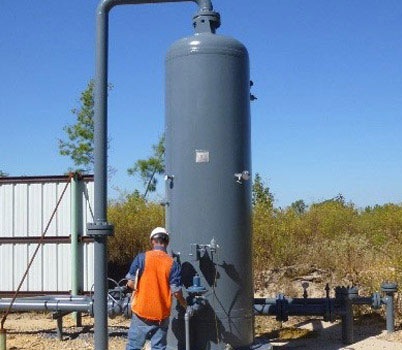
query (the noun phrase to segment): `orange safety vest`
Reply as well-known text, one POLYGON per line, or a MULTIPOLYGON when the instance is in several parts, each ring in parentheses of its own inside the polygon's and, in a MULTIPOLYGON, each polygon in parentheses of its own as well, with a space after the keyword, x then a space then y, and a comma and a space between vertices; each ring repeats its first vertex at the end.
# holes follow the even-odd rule
POLYGON ((132 311, 138 316, 149 320, 160 321, 170 316, 170 312, 172 301, 171 290, 169 282, 169 278, 171 270, 173 264, 173 260, 165 251, 153 250, 145 253, 145 259, 144 270, 139 280, 137 289, 135 292, 132 303, 132 311))

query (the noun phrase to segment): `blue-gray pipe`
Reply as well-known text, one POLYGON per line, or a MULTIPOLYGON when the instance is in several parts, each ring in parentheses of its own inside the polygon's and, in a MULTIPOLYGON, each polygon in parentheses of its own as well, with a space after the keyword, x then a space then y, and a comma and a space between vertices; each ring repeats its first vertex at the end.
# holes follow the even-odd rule
POLYGON ((103 13, 107 14, 112 8, 118 5, 128 5, 133 4, 131 5, 144 4, 162 3, 175 2, 195 2, 199 7, 200 11, 212 11, 213 9, 212 0, 101 0, 98 6, 98 14, 103 13))
MULTIPOLYGON (((315 305, 309 304, 303 305, 289 304, 286 309, 286 314, 289 316, 324 316, 326 310, 324 304, 313 304, 315 305)), ((254 315, 278 316, 278 309, 276 304, 254 304, 254 315)))
POLYGON ((94 144, 94 175, 95 197, 94 224, 98 227, 99 233, 94 234, 94 244, 95 256, 94 260, 95 268, 94 278, 95 292, 94 306, 95 326, 95 350, 108 350, 107 296, 107 234, 111 227, 107 227, 107 100, 108 78, 108 30, 109 12, 116 5, 158 3, 193 1, 199 5, 200 12, 213 10, 211 0, 102 0, 97 7, 96 20, 96 62, 95 91, 94 98, 95 106, 94 111, 95 115, 94 120, 95 127, 94 144), (106 226, 106 231, 102 232, 102 226, 106 226))
POLYGON ((189 350, 191 349, 190 344, 190 324, 191 312, 189 308, 187 308, 187 309, 184 316, 185 326, 185 350, 189 350))
MULTIPOLYGON (((12 307, 12 311, 18 311, 22 312, 33 311, 40 311, 57 312, 62 311, 73 312, 71 311, 83 312, 91 314, 92 312, 92 301, 88 300, 74 301, 50 300, 30 300, 16 299, 12 307)), ((0 298, 0 310, 6 310, 9 306, 11 300, 5 301, 0 298)))
MULTIPOLYGON (((326 298, 294 298, 286 297, 286 300, 288 304, 299 305, 303 305, 320 304, 325 303, 330 299, 326 298)), ((275 298, 254 298, 254 304, 275 304, 278 300, 275 298)))
MULTIPOLYGON (((37 298, 33 297, 29 298, 17 298, 11 309, 13 311, 36 311, 59 312, 83 312, 89 314, 90 316, 94 316, 93 303, 93 298, 84 296, 82 298, 78 297, 70 297, 66 296, 64 297, 43 297, 37 298)), ((130 295, 127 295, 120 299, 115 299, 109 296, 107 303, 107 313, 109 317, 113 318, 118 315, 122 315, 130 319, 132 314, 131 310, 130 295)), ((8 308, 12 300, 11 298, 2 298, 0 301, 0 311, 5 310, 8 308)))
POLYGON ((391 333, 395 331, 394 312, 394 304, 393 295, 386 295, 382 300, 386 307, 386 329, 388 333, 391 333))

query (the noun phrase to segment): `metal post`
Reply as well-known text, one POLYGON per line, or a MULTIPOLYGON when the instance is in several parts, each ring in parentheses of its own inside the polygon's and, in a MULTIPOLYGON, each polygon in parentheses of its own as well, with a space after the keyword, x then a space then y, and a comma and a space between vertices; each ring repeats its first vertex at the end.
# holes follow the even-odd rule
MULTIPOLYGON (((83 199, 82 195, 83 191, 81 178, 80 174, 76 173, 71 182, 71 256, 71 296, 77 296, 82 293, 83 289, 83 247, 80 239, 83 234, 83 199)), ((82 327, 81 313, 73 312, 73 319, 77 327, 82 327)))
POLYGON ((108 79, 108 46, 109 12, 114 6, 126 4, 136 4, 159 3, 193 1, 199 5, 201 11, 213 11, 211 0, 101 0, 97 8, 96 17, 96 67, 95 82, 94 105, 94 124, 95 128, 94 139, 94 179, 95 197, 94 220, 93 224, 88 225, 88 231, 94 238, 94 259, 95 269, 94 288, 95 344, 95 350, 108 350, 107 293, 107 237, 113 234, 113 226, 107 223, 107 101, 108 79))
POLYGON ((57 317, 57 336, 60 341, 64 340, 63 339, 63 320, 62 316, 58 316, 60 317, 57 317))

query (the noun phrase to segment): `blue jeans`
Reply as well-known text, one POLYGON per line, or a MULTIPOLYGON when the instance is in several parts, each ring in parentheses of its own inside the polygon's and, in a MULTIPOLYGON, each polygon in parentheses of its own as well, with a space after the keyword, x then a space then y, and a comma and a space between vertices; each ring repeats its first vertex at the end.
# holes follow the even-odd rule
POLYGON ((151 340, 151 344, 152 350, 165 350, 167 343, 167 334, 169 323, 169 318, 167 318, 161 322, 149 321, 143 319, 138 317, 137 315, 133 314, 130 327, 128 334, 128 343, 125 350, 141 350, 145 344, 146 340, 149 339, 151 340))

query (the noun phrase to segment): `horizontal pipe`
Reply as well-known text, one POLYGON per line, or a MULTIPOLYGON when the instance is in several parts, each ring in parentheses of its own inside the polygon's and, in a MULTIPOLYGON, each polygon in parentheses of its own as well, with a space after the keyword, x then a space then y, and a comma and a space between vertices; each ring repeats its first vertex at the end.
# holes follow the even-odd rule
MULTIPOLYGON (((286 315, 291 316, 323 316, 326 314, 326 310, 325 305, 302 305, 288 304, 286 307, 286 315)), ((253 309, 254 309, 254 315, 278 316, 278 310, 276 305, 272 304, 255 304, 253 309)))
MULTIPOLYGON (((0 245, 3 244, 36 244, 40 242, 42 244, 71 244, 71 236, 51 236, 43 238, 42 240, 40 236, 33 236, 25 237, 19 236, 21 237, 0 237, 0 245)), ((93 243, 94 241, 93 237, 82 236, 79 238, 79 242, 84 243, 93 243)))
POLYGON ((255 304, 253 308, 254 314, 257 315, 273 316, 277 315, 277 312, 276 305, 272 304, 255 304))
POLYGON ((126 5, 150 4, 161 3, 182 2, 195 2, 199 6, 200 10, 205 11, 213 11, 213 6, 211 0, 102 0, 98 6, 98 13, 107 13, 114 7, 118 5, 126 5))
MULTIPOLYGON (((55 296, 45 296, 43 297, 17 298, 10 311, 18 311, 22 312, 33 311, 64 312, 82 312, 87 313, 91 316, 93 316, 93 299, 89 297, 83 296, 71 297, 73 296, 61 296, 63 297, 55 296)), ((116 300, 110 297, 107 302, 107 313, 109 317, 114 318, 115 316, 122 315, 127 318, 131 318, 130 296, 127 296, 123 298, 116 300)), ((0 299, 0 311, 5 310, 8 308, 12 300, 11 298, 0 299)))
POLYGON ((287 310, 287 314, 290 316, 324 316, 325 314, 325 305, 289 305, 287 310))
POLYGON ((352 304, 357 305, 372 305, 373 303, 373 299, 370 297, 360 297, 352 299, 352 304))
MULTIPOLYGON (((0 184, 21 184, 25 183, 29 184, 38 183, 65 183, 69 181, 69 175, 56 175, 54 176, 30 176, 14 177, 8 176, 10 177, 4 177, 0 178, 0 184)), ((85 182, 93 182, 95 176, 91 175, 82 175, 82 180, 85 182)))
POLYGON ((257 305, 264 304, 262 305, 267 304, 276 304, 276 299, 274 298, 254 298, 254 302, 255 306, 257 303, 257 305))
MULTIPOLYGON (((63 311, 75 311, 88 313, 92 314, 92 301, 68 301, 46 300, 29 300, 17 299, 12 306, 11 311, 48 311, 52 312, 63 311)), ((7 310, 12 300, 6 300, 0 299, 0 310, 7 310)))
MULTIPOLYGON (((89 302, 92 300, 86 296, 32 296, 34 297, 30 297, 18 298, 19 301, 70 301, 84 301, 89 302)), ((0 302, 7 302, 12 300, 12 298, 2 298, 1 297, 0 302)))
MULTIPOLYGON (((306 298, 308 299, 302 298, 288 298, 288 297, 285 299, 288 305, 319 305, 328 303, 329 302, 327 301, 332 299, 324 298, 306 298)), ((274 298, 254 298, 254 304, 276 304, 278 299, 274 298)))
MULTIPOLYGON (((68 296, 70 291, 22 291, 18 293, 19 296, 24 298, 27 297, 44 296, 48 297, 49 295, 53 296, 57 295, 62 296, 68 296)), ((15 291, 0 291, 0 299, 2 298, 9 297, 14 295, 15 291)), ((94 294, 90 291, 84 291, 82 296, 94 294)))

